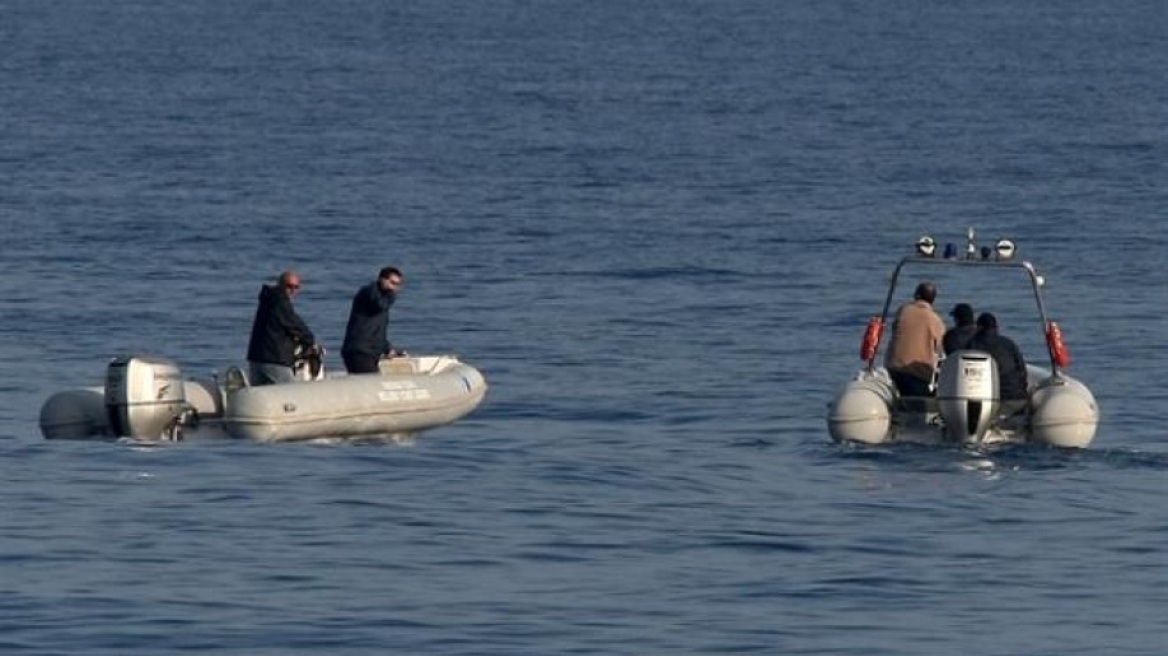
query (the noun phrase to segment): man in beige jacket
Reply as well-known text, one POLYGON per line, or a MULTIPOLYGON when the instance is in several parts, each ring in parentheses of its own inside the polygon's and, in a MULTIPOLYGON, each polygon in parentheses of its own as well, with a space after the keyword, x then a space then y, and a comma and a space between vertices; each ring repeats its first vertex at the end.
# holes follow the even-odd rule
POLYGON ((930 387, 938 359, 945 330, 944 322, 932 307, 937 295, 937 286, 931 282, 920 282, 914 293, 914 300, 901 306, 896 313, 890 342, 885 361, 885 365, 900 394, 904 396, 931 396, 930 387))

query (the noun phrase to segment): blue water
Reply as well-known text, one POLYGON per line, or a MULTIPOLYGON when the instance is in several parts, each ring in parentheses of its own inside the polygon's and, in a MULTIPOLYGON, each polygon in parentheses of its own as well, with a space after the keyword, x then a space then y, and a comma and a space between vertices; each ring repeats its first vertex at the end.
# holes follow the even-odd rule
MULTIPOLYGON (((411 2, 0 0, 0 400, 0 651, 6 654, 1162 654, 1168 632, 1166 365, 1163 256, 1168 150, 1168 16, 1159 2, 758 0, 411 2), (56 389, 99 383, 108 357, 127 352, 170 357, 198 376, 242 360, 257 286, 288 266, 306 282, 297 306, 337 359, 350 294, 388 263, 404 268, 409 282, 391 320, 394 342, 416 353, 453 352, 485 371, 493 389, 476 414, 403 445, 120 444, 42 441, 36 421, 41 402, 56 389), (855 449, 829 443, 824 405, 855 369, 863 324, 882 304, 888 271, 922 232, 955 242, 971 224, 986 241, 1010 236, 1049 279, 1048 304, 1104 414, 1088 452, 855 449)), ((943 282, 939 306, 965 300, 995 311, 1030 356, 1041 352, 1008 308, 943 282)))

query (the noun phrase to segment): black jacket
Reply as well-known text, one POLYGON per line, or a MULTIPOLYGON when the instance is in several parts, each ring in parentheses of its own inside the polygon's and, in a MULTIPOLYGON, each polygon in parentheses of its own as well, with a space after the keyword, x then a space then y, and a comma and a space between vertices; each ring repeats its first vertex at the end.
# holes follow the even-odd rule
POLYGON ((309 347, 315 344, 315 336, 295 311, 291 299, 281 286, 264 285, 261 289, 248 347, 247 360, 255 362, 292 366, 297 345, 309 347))
POLYGON ((948 330, 944 335, 942 341, 943 350, 946 355, 950 354, 957 350, 964 349, 969 341, 977 333, 977 327, 974 323, 961 326, 956 326, 948 330))
POLYGON ((966 348, 984 351, 993 357, 998 370, 1000 393, 1001 400, 1019 400, 1027 398, 1027 378, 1026 367, 1020 350, 1012 340, 999 334, 994 330, 980 329, 969 342, 966 348))
POLYGON ((341 353, 361 354, 373 357, 379 357, 389 351, 390 345, 387 335, 390 308, 394 303, 396 296, 393 292, 381 292, 378 282, 374 281, 358 290, 353 298, 341 353))

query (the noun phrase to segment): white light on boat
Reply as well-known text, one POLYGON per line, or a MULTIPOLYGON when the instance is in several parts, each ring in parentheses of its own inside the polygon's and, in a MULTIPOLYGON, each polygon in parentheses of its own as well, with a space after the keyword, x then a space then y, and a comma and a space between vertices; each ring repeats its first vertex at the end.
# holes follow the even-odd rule
POLYGON ((1005 239, 1001 239, 996 244, 995 249, 999 260, 1011 260, 1014 256, 1016 249, 1014 244, 1011 240, 1005 239))
POLYGON ((916 249, 919 254, 925 257, 933 257, 936 249, 936 244, 933 238, 927 235, 921 237, 916 244, 916 249))

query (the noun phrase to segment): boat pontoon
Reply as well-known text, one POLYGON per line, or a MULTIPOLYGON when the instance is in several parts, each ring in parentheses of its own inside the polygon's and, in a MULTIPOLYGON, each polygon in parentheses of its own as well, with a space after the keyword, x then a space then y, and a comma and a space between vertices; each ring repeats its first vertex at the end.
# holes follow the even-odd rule
POLYGON ((237 367, 230 367, 223 378, 185 379, 177 364, 167 359, 137 356, 116 358, 108 364, 104 386, 63 390, 52 395, 41 407, 40 424, 43 435, 50 439, 126 438, 137 441, 158 441, 201 438, 240 438, 271 443, 331 438, 403 437, 460 419, 479 406, 488 388, 482 373, 453 356, 399 357, 381 360, 380 373, 355 375, 325 375, 319 354, 307 354, 297 363, 297 382, 258 386, 249 385, 246 374, 237 367))

